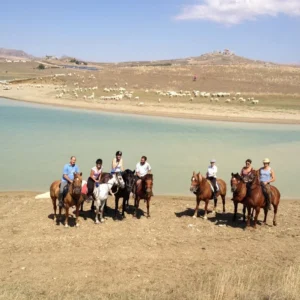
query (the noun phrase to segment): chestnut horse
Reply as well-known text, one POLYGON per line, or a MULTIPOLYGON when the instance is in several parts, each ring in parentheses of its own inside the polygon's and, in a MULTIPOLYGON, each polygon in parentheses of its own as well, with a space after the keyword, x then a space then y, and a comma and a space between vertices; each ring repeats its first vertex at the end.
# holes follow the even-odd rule
POLYGON ((153 174, 146 174, 142 179, 141 185, 137 186, 136 185, 135 202, 135 209, 133 217, 137 217, 137 211, 139 207, 139 203, 141 199, 144 199, 147 204, 147 218, 151 217, 150 216, 150 212, 149 209, 151 197, 152 196, 153 180, 153 174))
POLYGON ((247 183, 251 182, 254 178, 254 172, 256 171, 254 171, 250 173, 250 174, 243 177, 240 174, 236 173, 231 173, 232 178, 231 179, 231 190, 233 193, 233 197, 232 199, 234 203, 234 211, 233 222, 234 220, 235 222, 237 213, 238 203, 242 203, 243 205, 243 220, 245 223, 246 219, 245 215, 246 213, 246 207, 244 202, 247 192, 247 183))
MULTIPOLYGON (((256 228, 258 216, 261 208, 265 208, 264 209, 265 214, 263 223, 267 224, 266 223, 268 212, 268 208, 266 203, 264 194, 262 190, 261 184, 259 180, 259 169, 255 174, 253 181, 249 183, 249 188, 245 200, 245 204, 247 208, 247 227, 251 226, 250 225, 250 216, 251 208, 255 209, 254 228, 256 228)), ((276 218, 278 207, 280 200, 280 193, 278 189, 274 186, 270 186, 271 190, 271 204, 273 205, 274 211, 273 225, 276 226, 277 224, 276 218)))
MULTIPOLYGON (((76 222, 75 222, 77 227, 79 226, 79 222, 78 218, 79 214, 79 208, 83 200, 82 193, 81 195, 82 183, 82 173, 75 173, 73 182, 69 186, 68 192, 64 198, 63 203, 64 201, 65 213, 65 227, 68 227, 69 208, 75 205, 76 207, 76 222)), ((52 183, 50 187, 50 196, 52 200, 54 212, 54 221, 56 221, 57 217, 56 213, 57 205, 56 200, 58 199, 61 180, 57 180, 52 183)), ((61 217, 61 215, 62 207, 59 207, 59 221, 61 217)))
MULTIPOLYGON (((197 173, 197 175, 194 171, 191 180, 191 184, 190 191, 194 193, 196 196, 196 205, 195 212, 193 218, 197 218, 200 201, 204 201, 205 203, 205 212, 204 219, 207 219, 207 209, 209 201, 209 200, 213 198, 213 194, 209 180, 204 177, 199 173, 197 173)), ((217 192, 216 197, 221 196, 223 205, 223 212, 225 212, 225 205, 226 187, 226 183, 221 179, 217 179, 217 183, 219 187, 219 191, 217 192)), ((218 199, 214 200, 214 206, 213 213, 216 214, 217 200, 218 199)))

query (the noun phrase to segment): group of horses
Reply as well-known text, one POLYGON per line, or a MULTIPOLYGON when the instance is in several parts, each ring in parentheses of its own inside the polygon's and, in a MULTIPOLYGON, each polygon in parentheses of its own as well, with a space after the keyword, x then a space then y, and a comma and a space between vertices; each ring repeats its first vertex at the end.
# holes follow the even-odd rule
MULTIPOLYGON (((95 223, 98 224, 100 214, 100 222, 104 222, 104 211, 109 194, 114 195, 115 199, 115 218, 118 213, 119 198, 123 198, 122 213, 122 217, 125 217, 125 211, 129 204, 129 200, 130 194, 133 190, 135 181, 135 171, 127 169, 123 172, 118 172, 113 174, 107 173, 102 173, 100 184, 94 187, 93 195, 93 199, 91 210, 95 212, 95 223)), ((87 196, 83 191, 84 182, 82 178, 82 173, 75 173, 73 182, 67 186, 67 188, 63 196, 63 202, 65 210, 65 227, 68 227, 69 209, 74 206, 76 207, 76 216, 75 225, 79 227, 79 210, 83 211, 83 204, 85 200, 89 200, 87 196)), ((153 174, 147 174, 142 179, 141 185, 136 185, 134 197, 135 202, 134 206, 135 208, 133 216, 138 218, 138 212, 140 200, 144 199, 147 204, 147 217, 150 217, 150 200, 152 195, 153 181, 153 174)), ((59 206, 59 216, 57 219, 57 201, 59 194, 61 180, 57 180, 52 183, 50 187, 50 196, 52 200, 54 215, 54 221, 60 221, 61 217, 62 207, 59 206)))
MULTIPOLYGON (((259 170, 254 170, 246 176, 242 177, 237 173, 232 173, 230 182, 233 195, 232 201, 234 202, 234 212, 233 221, 236 221, 238 203, 243 204, 243 220, 246 221, 245 215, 247 209, 247 227, 251 226, 251 218, 253 213, 255 212, 254 223, 254 228, 256 228, 259 213, 262 207, 264 211, 264 223, 266 223, 268 212, 268 206, 259 178, 260 177, 259 170)), ((207 219, 208 207, 209 200, 213 198, 213 188, 211 183, 199 173, 192 172, 191 184, 190 191, 196 195, 196 206, 193 218, 197 218, 200 201, 205 201, 205 206, 204 219, 207 219)), ((277 225, 276 217, 281 194, 278 189, 272 185, 271 188, 271 197, 270 201, 274 209, 273 226, 277 225)), ((214 202, 213 214, 216 215, 217 197, 221 195, 223 206, 223 212, 225 212, 226 183, 221 179, 217 179, 217 183, 219 187, 214 202)))
MULTIPOLYGON (((268 206, 259 179, 259 171, 253 171, 247 176, 243 177, 236 173, 231 173, 231 190, 233 194, 234 210, 233 221, 236 221, 238 203, 243 204, 243 218, 246 222, 245 214, 247 209, 247 227, 251 225, 251 212, 255 212, 254 223, 254 228, 256 228, 257 220, 262 207, 264 211, 264 223, 266 223, 268 212, 268 206)), ((129 198, 134 189, 135 177, 135 172, 128 169, 123 172, 114 174, 106 173, 102 173, 100 185, 95 187, 93 193, 94 197, 91 210, 95 212, 95 223, 99 223, 99 213, 100 215, 100 222, 104 222, 104 210, 108 196, 111 194, 115 196, 115 206, 114 215, 117 216, 118 212, 119 199, 123 197, 122 213, 122 217, 125 217, 125 211, 129 204, 129 198)), ((221 179, 217 179, 218 190, 213 198, 214 193, 212 185, 208 179, 200 174, 193 172, 190 189, 196 196, 196 207, 193 217, 197 219, 200 201, 205 201, 204 216, 207 220, 209 200, 215 198, 214 202, 213 215, 216 215, 217 203, 217 197, 221 195, 223 207, 223 213, 225 213, 225 199, 227 188, 225 181, 221 179)), ((75 206, 76 208, 76 219, 75 224, 79 227, 79 220, 78 218, 80 209, 83 210, 83 204, 87 197, 82 191, 83 180, 82 173, 75 173, 73 182, 69 185, 63 200, 65 211, 65 226, 68 227, 69 208, 75 206)), ((147 174, 142 180, 141 184, 136 186, 134 194, 134 211, 133 216, 138 217, 139 202, 143 198, 147 205, 147 217, 150 217, 150 203, 153 185, 153 174, 147 174)), ((50 195, 52 200, 54 213, 54 220, 57 221, 57 202, 61 181, 57 180, 50 185, 50 195)), ((277 225, 276 217, 281 194, 275 186, 271 186, 271 203, 274 209, 273 226, 277 225)), ((62 207, 59 207, 59 220, 61 216, 62 207)))

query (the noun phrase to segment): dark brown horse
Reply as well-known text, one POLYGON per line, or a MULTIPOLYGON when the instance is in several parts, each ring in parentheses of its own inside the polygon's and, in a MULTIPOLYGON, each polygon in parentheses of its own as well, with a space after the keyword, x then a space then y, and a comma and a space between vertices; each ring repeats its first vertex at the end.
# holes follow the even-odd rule
MULTIPOLYGON (((260 181, 259 180, 259 171, 256 171, 255 176, 252 182, 249 187, 245 200, 245 204, 247 208, 247 227, 251 226, 250 225, 250 216, 251 208, 255 209, 254 228, 256 228, 258 216, 261 208, 263 208, 265 214, 263 222, 266 224, 267 217, 268 213, 268 209, 267 205, 260 181)), ((273 205, 274 211, 273 225, 276 226, 277 224, 276 218, 278 207, 280 200, 280 193, 278 189, 274 186, 270 186, 271 188, 271 204, 273 205)))
MULTIPOLYGON (((82 184, 82 173, 75 173, 73 182, 69 186, 68 192, 64 198, 63 203, 64 201, 65 215, 65 227, 68 227, 69 208, 75 205, 76 207, 76 226, 79 226, 79 222, 78 218, 79 214, 79 209, 83 199, 81 192, 82 184)), ((61 180, 57 180, 52 183, 50 187, 50 196, 52 200, 54 212, 54 221, 56 221, 57 217, 56 213, 57 207, 57 199, 58 199, 61 180)), ((60 206, 59 209, 59 219, 60 221, 62 208, 60 206)))
POLYGON ((151 217, 150 216, 150 210, 149 212, 150 206, 150 202, 152 194, 153 182, 153 174, 146 174, 142 179, 142 181, 140 185, 136 185, 135 202, 135 206, 134 217, 137 217, 137 211, 139 207, 139 203, 141 199, 144 199, 147 205, 147 218, 151 217))
POLYGON ((245 216, 246 212, 246 207, 244 202, 247 192, 247 184, 251 182, 254 178, 255 171, 254 171, 249 174, 243 177, 240 174, 236 173, 231 173, 232 178, 231 179, 231 190, 233 193, 233 197, 232 199, 234 203, 234 212, 233 221, 236 221, 236 219, 238 204, 241 203, 243 204, 243 219, 244 223, 246 220, 245 216))
MULTIPOLYGON (((199 173, 197 173, 197 175, 194 171, 191 180, 191 184, 190 191, 194 193, 196 196, 196 205, 195 212, 193 218, 197 218, 200 201, 204 201, 205 203, 205 212, 204 219, 207 219, 207 210, 208 204, 210 199, 213 199, 213 194, 209 180, 204 177, 199 173)), ((223 205, 223 212, 225 212, 225 205, 226 187, 226 183, 221 179, 217 179, 217 183, 219 187, 219 191, 217 192, 216 197, 221 196, 223 205)), ((213 213, 216 214, 217 200, 217 198, 214 202, 214 206, 213 213)))

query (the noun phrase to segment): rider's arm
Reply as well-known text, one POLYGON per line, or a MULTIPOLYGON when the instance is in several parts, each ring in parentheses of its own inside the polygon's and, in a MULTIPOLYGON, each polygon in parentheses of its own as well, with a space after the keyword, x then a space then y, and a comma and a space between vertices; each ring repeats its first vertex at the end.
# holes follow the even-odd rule
POLYGON ((275 173, 272 168, 271 173, 271 180, 268 182, 270 183, 275 181, 276 180, 275 173))
POLYGON ((149 168, 147 174, 151 174, 151 167, 149 163, 149 168))
POLYGON ((97 181, 94 179, 94 170, 92 169, 91 168, 90 177, 93 181, 97 181))
POLYGON ((72 181, 68 176, 67 174, 63 174, 63 178, 70 183, 72 183, 72 181))

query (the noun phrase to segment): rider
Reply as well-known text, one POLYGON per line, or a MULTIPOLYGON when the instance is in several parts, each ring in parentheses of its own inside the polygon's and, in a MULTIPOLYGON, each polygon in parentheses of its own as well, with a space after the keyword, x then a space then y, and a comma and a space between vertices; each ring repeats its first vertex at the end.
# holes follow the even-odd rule
POLYGON ((146 156, 142 156, 140 162, 139 161, 136 165, 135 174, 135 182, 134 187, 133 194, 135 194, 136 189, 141 183, 144 176, 148 174, 151 174, 151 167, 149 163, 147 162, 147 158, 146 156))
POLYGON ((98 159, 96 160, 96 164, 91 170, 90 175, 87 181, 87 185, 88 191, 87 195, 91 201, 93 197, 93 193, 95 185, 97 186, 100 182, 102 173, 102 159, 98 159))
POLYGON ((75 156, 71 156, 70 161, 67 165, 66 163, 63 169, 63 175, 61 181, 60 187, 58 201, 59 199, 59 207, 63 207, 63 193, 64 189, 67 185, 72 183, 74 179, 74 173, 79 173, 79 168, 77 164, 76 166, 76 158, 75 156))
POLYGON ((243 178, 249 176, 253 170, 252 165, 251 166, 252 162, 252 160, 251 159, 247 159, 245 162, 245 166, 242 169, 240 173, 241 177, 243 178))
POLYGON ((263 165, 265 165, 259 169, 260 178, 260 182, 264 192, 266 199, 267 205, 267 207, 270 211, 271 207, 271 188, 270 183, 275 181, 275 174, 274 172, 269 165, 270 165, 270 161, 269 158, 265 158, 263 161, 263 165))
POLYGON ((112 160, 112 167, 111 172, 112 174, 117 172, 121 172, 124 171, 123 159, 122 158, 122 153, 121 151, 117 151, 116 153, 116 157, 112 160))
POLYGON ((216 195, 218 190, 216 182, 217 180, 217 172, 218 170, 216 164, 215 166, 216 161, 215 159, 211 159, 210 161, 211 165, 207 167, 209 168, 208 169, 206 174, 207 180, 208 178, 211 182, 213 186, 214 191, 213 194, 213 199, 215 200, 217 199, 216 195))

